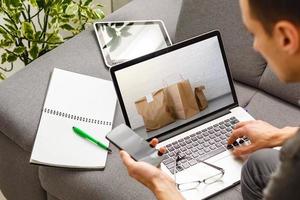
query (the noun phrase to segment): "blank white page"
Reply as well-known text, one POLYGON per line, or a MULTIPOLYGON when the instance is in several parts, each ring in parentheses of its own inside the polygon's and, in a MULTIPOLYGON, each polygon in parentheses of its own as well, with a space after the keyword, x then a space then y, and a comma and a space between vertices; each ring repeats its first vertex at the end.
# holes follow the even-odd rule
POLYGON ((88 76, 62 70, 55 68, 52 74, 46 97, 40 122, 30 162, 32 163, 63 167, 80 168, 104 168, 107 156, 107 151, 84 139, 73 132, 72 127, 76 126, 104 144, 108 145, 109 143, 105 138, 106 135, 112 128, 113 121, 117 99, 113 85, 111 81, 104 80, 88 76))

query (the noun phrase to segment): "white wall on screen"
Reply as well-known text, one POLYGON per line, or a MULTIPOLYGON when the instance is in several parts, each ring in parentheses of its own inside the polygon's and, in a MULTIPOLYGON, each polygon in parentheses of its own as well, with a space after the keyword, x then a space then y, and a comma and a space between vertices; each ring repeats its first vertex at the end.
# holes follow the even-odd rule
POLYGON ((119 71, 116 74, 127 112, 132 128, 135 128, 143 126, 143 119, 137 112, 134 102, 143 97, 161 88, 166 86, 166 82, 170 85, 181 80, 181 76, 185 79, 189 80, 193 88, 197 86, 204 85, 206 89, 205 94, 208 100, 214 99, 230 92, 230 88, 225 69, 224 64, 217 37, 216 37, 203 41, 172 52, 132 66, 119 71))

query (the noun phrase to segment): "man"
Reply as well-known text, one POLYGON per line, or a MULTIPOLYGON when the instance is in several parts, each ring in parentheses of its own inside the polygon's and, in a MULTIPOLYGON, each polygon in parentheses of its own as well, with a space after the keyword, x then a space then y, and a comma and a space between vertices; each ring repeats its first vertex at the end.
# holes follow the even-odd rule
MULTIPOLYGON (((246 154, 253 153, 243 167, 241 180, 242 194, 245 200, 266 199, 299 199, 300 173, 300 134, 299 127, 287 127, 280 129, 262 121, 248 121, 237 124, 227 142, 231 145, 238 137, 247 136, 251 141, 251 145, 238 148, 233 151, 233 155, 240 156, 246 154), (278 146, 283 146, 280 152, 270 148, 278 146)), ((240 0, 243 21, 248 30, 253 34, 254 40, 253 45, 256 50, 262 54, 280 80, 286 83, 295 82, 300 82, 300 1, 296 0, 240 0)), ((130 176, 136 179, 146 186, 156 195, 157 199, 170 199, 174 200, 183 198, 176 188, 174 182, 170 177, 160 170, 152 166, 142 162, 135 162, 126 152, 122 151, 120 153, 122 159, 128 170, 130 176)), ((158 140, 152 140, 153 145, 158 144, 158 140)))

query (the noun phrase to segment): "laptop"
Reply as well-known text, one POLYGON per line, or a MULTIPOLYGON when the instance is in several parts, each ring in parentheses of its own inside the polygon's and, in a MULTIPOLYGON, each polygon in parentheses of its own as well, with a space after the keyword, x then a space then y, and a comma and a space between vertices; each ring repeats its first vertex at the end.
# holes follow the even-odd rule
MULTIPOLYGON (((205 199, 239 183, 243 163, 245 159, 234 157, 231 152, 232 146, 227 147, 227 139, 230 135, 235 124, 241 121, 254 120, 251 116, 239 105, 219 31, 213 31, 182 42, 158 51, 110 68, 111 75, 126 124, 148 141, 155 137, 160 140, 158 147, 165 146, 167 150, 161 169, 175 179, 176 171, 176 183, 181 184, 199 182, 195 188, 180 191, 186 199, 205 199), (187 91, 202 88, 202 97, 207 103, 206 107, 201 109, 192 115, 186 116, 172 120, 168 123, 156 124, 156 128, 150 129, 147 121, 141 113, 152 115, 151 110, 147 109, 147 105, 155 106, 153 102, 160 105, 166 101, 157 101, 164 96, 157 97, 158 91, 166 91, 166 98, 171 87, 179 93, 182 88, 192 88, 187 91), (224 174, 218 180, 208 183, 202 182, 218 173, 218 169, 206 164, 209 163, 223 170, 224 174), (143 108, 148 112, 141 112, 139 102, 144 101, 143 108), (182 160, 174 162, 179 156, 182 160)), ((246 137, 235 142, 235 146, 244 145, 248 142, 246 137)), ((161 109, 158 113, 165 113, 167 109, 161 109)), ((162 120, 159 115, 152 120, 162 120)), ((187 93, 180 98, 187 98, 187 93)))

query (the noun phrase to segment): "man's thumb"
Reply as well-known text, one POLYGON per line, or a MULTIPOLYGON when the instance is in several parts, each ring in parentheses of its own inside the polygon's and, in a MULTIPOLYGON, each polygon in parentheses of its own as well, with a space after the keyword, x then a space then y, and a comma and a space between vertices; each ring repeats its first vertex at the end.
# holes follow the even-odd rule
POLYGON ((256 149, 254 145, 252 144, 251 144, 247 146, 242 146, 238 147, 233 150, 233 154, 236 156, 240 156, 254 152, 256 149))

